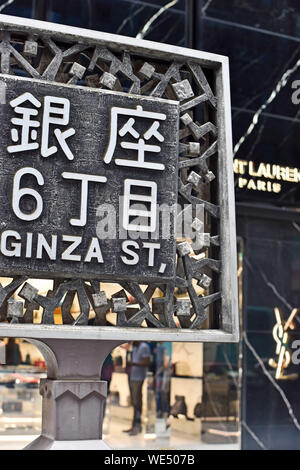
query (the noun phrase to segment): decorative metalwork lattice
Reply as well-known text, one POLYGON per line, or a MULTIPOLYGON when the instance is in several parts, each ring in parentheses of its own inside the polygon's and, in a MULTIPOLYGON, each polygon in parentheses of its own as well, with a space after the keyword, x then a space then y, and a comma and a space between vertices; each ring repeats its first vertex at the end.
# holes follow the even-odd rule
POLYGON ((54 311, 60 306, 63 324, 86 325, 91 324, 99 326, 111 325, 111 313, 116 313, 116 325, 123 327, 141 327, 196 329, 207 327, 218 328, 233 334, 235 310, 233 296, 234 286, 230 285, 230 278, 234 264, 234 218, 230 212, 232 204, 225 190, 228 180, 225 157, 226 151, 224 113, 224 62, 218 62, 218 56, 211 55, 207 58, 192 57, 189 50, 129 39, 124 44, 121 37, 96 33, 92 36, 85 37, 82 30, 61 27, 52 32, 50 24, 42 30, 33 20, 30 25, 11 27, 12 20, 3 22, 0 47, 1 59, 1 74, 18 75, 46 81, 106 89, 140 95, 177 100, 180 104, 180 126, 178 199, 183 204, 189 204, 192 209, 194 237, 198 242, 194 252, 189 240, 177 240, 177 271, 175 279, 162 285, 157 283, 141 286, 137 282, 117 280, 120 288, 116 293, 108 297, 103 280, 79 280, 61 279, 53 281, 53 290, 43 297, 24 277, 16 277, 5 287, 0 287, 1 321, 8 320, 12 323, 33 323, 34 310, 43 307, 42 324, 54 324, 54 311), (203 234, 202 224, 196 216, 197 204, 205 207, 205 229, 203 234), (80 307, 80 314, 75 318, 70 312, 76 293, 80 307), (19 296, 25 300, 25 306, 12 298, 21 285, 19 296), (223 266, 226 262, 233 263, 229 268, 223 266), (226 224, 231 225, 228 230, 222 228, 226 224), (233 229, 231 237, 227 231, 233 229))

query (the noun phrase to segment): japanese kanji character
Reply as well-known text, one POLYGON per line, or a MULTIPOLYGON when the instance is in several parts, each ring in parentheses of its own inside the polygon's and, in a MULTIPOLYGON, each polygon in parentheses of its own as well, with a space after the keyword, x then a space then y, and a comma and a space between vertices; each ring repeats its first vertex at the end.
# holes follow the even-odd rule
POLYGON ((151 152, 158 153, 161 151, 161 147, 157 145, 146 144, 145 142, 153 137, 160 142, 164 142, 164 137, 158 130, 160 123, 159 121, 163 121, 166 119, 166 115, 162 113, 144 111, 142 106, 138 105, 135 109, 115 107, 112 107, 111 111, 110 132, 110 140, 104 158, 105 163, 110 163, 113 157, 117 144, 117 136, 123 137, 128 134, 137 139, 137 143, 125 141, 121 142, 120 146, 125 149, 136 150, 137 152, 137 160, 131 160, 123 158, 116 158, 115 161, 116 165, 122 166, 143 168, 148 169, 163 170, 165 169, 165 165, 161 163, 156 163, 145 160, 145 152, 151 152), (150 119, 155 120, 141 138, 141 136, 134 127, 135 121, 134 117, 150 119), (131 116, 118 132, 118 115, 131 116))
MULTIPOLYGON (((14 125, 21 127, 21 140, 17 128, 11 129, 11 136, 12 140, 16 145, 8 146, 7 151, 11 153, 38 149, 40 145, 36 142, 37 136, 37 132, 36 128, 40 127, 40 122, 31 118, 38 115, 38 109, 35 108, 41 108, 41 104, 31 93, 27 92, 12 100, 10 103, 16 113, 23 117, 17 118, 12 118, 11 121, 14 125), (29 101, 33 107, 21 107, 20 105, 29 101)), ((70 104, 69 99, 51 96, 45 96, 44 103, 41 142, 41 156, 47 157, 57 152, 57 146, 49 147, 49 138, 50 124, 68 125, 70 114, 70 104)), ((55 128, 54 133, 64 153, 69 160, 73 160, 74 157, 66 141, 67 138, 75 134, 75 130, 71 128, 63 132, 59 128, 55 128)))
POLYGON ((157 184, 154 182, 132 179, 126 179, 124 183, 123 219, 123 229, 128 230, 142 232, 154 232, 156 229, 157 207, 157 184), (136 224, 137 221, 129 221, 133 217, 140 217, 149 219, 149 223, 136 224), (148 191, 148 195, 142 194, 138 194, 136 188, 143 188, 143 192, 148 191), (144 203, 142 207, 143 208, 137 207, 138 203, 144 203), (150 203, 150 210, 147 209, 150 203))
POLYGON ((81 173, 67 172, 62 172, 62 178, 70 180, 75 180, 81 182, 81 191, 80 214, 80 218, 74 218, 70 219, 70 225, 82 227, 86 225, 87 221, 88 205, 88 199, 89 183, 93 182, 100 183, 106 183, 108 179, 104 176, 98 175, 90 175, 81 173))
POLYGON ((37 139, 37 133, 36 128, 40 127, 40 122, 32 119, 31 118, 38 115, 38 111, 36 108, 41 108, 41 103, 30 93, 26 92, 13 100, 10 103, 16 113, 22 116, 22 117, 10 119, 13 125, 21 126, 21 139, 20 138, 18 129, 15 128, 11 129, 11 136, 12 140, 16 145, 7 146, 7 151, 10 153, 37 149, 40 145, 36 142, 30 142, 30 139, 34 141, 37 139), (28 100, 35 108, 31 108, 21 107, 20 105, 26 102, 28 100), (16 143, 21 140, 20 144, 16 143))

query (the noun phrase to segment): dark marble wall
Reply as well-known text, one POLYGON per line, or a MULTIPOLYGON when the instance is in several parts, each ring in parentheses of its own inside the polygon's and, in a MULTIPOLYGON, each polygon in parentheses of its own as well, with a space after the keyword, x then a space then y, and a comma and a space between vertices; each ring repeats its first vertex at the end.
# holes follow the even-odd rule
MULTIPOLYGON (((196 4, 195 46, 201 49, 230 56, 233 138, 234 146, 246 134, 259 109, 261 112, 252 130, 235 153, 236 158, 258 162, 273 163, 284 166, 299 167, 300 106, 292 103, 292 83, 300 78, 300 63, 296 65, 300 55, 300 4, 295 0, 213 0, 208 2, 198 0, 196 4), (283 84, 281 78, 288 71, 288 80, 283 84), (290 69, 296 69, 289 75, 290 69)), ((237 188, 236 193, 237 200, 247 200, 276 203, 278 205, 297 205, 300 201, 300 185, 287 182, 279 194, 241 189, 237 188)))
MULTIPOLYGON (((6 14, 45 20, 57 23, 130 36, 136 36, 153 16, 158 14, 161 8, 168 3, 164 0, 67 0, 15 0, 4 8, 2 12, 6 14)), ((160 13, 144 35, 145 39, 184 46, 186 42, 186 0, 178 0, 173 6, 160 13)))
POLYGON ((19 0, 17 1, 7 0, 0 3, 0 13, 10 15, 18 16, 27 18, 31 18, 33 17, 34 5, 34 1, 32 0, 19 0))
MULTIPOLYGON (((244 248, 242 252, 243 260, 243 295, 244 312, 243 319, 243 369, 242 404, 242 423, 244 423, 242 435, 242 448, 247 449, 300 449, 300 365, 293 360, 284 371, 284 378, 277 380, 275 376, 275 369, 268 364, 270 359, 279 360, 275 350, 277 344, 273 335, 273 329, 276 323, 275 312, 276 307, 280 309, 285 323, 294 308, 300 305, 300 225, 297 221, 268 218, 266 214, 256 218, 245 216, 238 217, 238 232, 243 240, 244 248)), ((300 339, 300 311, 295 317, 291 328, 287 330, 289 335, 287 345, 292 355, 299 347, 292 349, 300 339)))
MULTIPOLYGON (((49 11, 48 16, 48 21, 93 29, 130 36, 136 36, 153 16, 157 14, 162 5, 167 3, 163 0, 146 1, 118 0, 100 0, 102 1, 93 0, 89 1, 85 0, 66 0, 62 3, 61 0, 52 0, 52 7, 49 11)), ((185 41, 185 9, 184 0, 180 0, 176 5, 157 18, 150 27, 145 37, 146 39, 174 44, 184 45, 185 41)))
MULTIPOLYGON (((300 184, 284 183, 280 194, 236 189, 236 200, 243 203, 238 206, 237 231, 240 238, 239 253, 243 268, 243 341, 242 424, 242 449, 300 449, 300 365, 291 363, 284 373, 285 378, 280 380, 275 379, 275 370, 269 364, 270 359, 278 359, 272 331, 276 322, 274 308, 280 308, 285 323, 294 307, 300 307, 300 222, 292 211, 287 211, 282 207, 296 208, 300 202, 300 184), (262 209, 259 203, 270 203, 279 209, 262 209), (251 211, 244 206, 252 204, 251 211)), ((195 2, 195 46, 199 49, 230 56, 233 138, 234 146, 244 137, 243 141, 235 153, 236 158, 299 168, 300 106, 292 103, 292 83, 300 78, 300 28, 300 4, 295 0, 200 0, 195 2), (248 131, 256 115, 258 119, 248 131), (287 77, 286 82, 281 79, 287 77)), ((292 325, 294 329, 289 331, 289 348, 300 336, 300 313, 292 325)))

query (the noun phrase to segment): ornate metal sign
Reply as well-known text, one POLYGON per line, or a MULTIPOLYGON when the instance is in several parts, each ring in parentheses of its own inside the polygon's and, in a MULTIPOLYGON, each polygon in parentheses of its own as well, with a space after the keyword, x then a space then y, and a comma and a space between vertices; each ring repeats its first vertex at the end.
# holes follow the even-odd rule
POLYGON ((183 341, 236 341, 238 337, 233 169, 232 165, 228 61, 226 57, 167 45, 2 15, 0 52, 1 56, 0 92, 0 214, 1 220, 0 275, 13 278, 0 292, 2 322, 0 332, 3 336, 88 338, 141 339, 165 339, 183 341), (27 278, 53 278, 53 290, 42 296, 27 278), (69 327, 54 326, 54 311, 61 311, 61 321, 69 327), (76 293, 81 311, 74 317, 71 307, 76 293), (33 311, 42 308, 41 325, 34 324, 33 311), (111 282, 120 286, 111 293, 111 282))
POLYGON ((162 238, 162 230, 158 230, 157 207, 177 203, 178 117, 178 103, 101 90, 91 90, 87 88, 45 83, 41 81, 3 76, 0 80, 0 87, 5 98, 0 110, 1 129, 0 134, 1 143, 0 210, 2 223, 0 269, 8 275, 27 274, 33 277, 49 277, 49 270, 53 277, 108 278, 132 279, 147 282, 148 278, 171 279, 175 274, 175 251, 174 220, 167 237, 162 238), (128 238, 127 231, 145 235, 136 241, 128 238), (144 204, 144 217, 139 219, 140 207, 144 204), (107 211, 107 224, 102 222, 107 211), (121 225, 117 231, 117 220, 121 225))

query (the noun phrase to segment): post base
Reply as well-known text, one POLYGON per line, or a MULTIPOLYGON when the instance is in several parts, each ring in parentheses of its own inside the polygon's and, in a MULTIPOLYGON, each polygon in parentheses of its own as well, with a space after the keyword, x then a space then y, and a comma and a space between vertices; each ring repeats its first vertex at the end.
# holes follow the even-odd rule
POLYGON ((37 346, 42 353, 47 363, 47 379, 41 379, 40 386, 40 392, 43 398, 42 407, 42 434, 24 449, 29 450, 109 450, 109 446, 102 440, 102 431, 104 403, 107 395, 107 383, 101 380, 101 370, 104 361, 109 352, 121 343, 116 341, 57 339, 29 340, 37 346))
POLYGON ((85 440, 63 441, 53 440, 44 436, 40 436, 23 449, 26 450, 110 450, 110 447, 102 440, 85 440))

